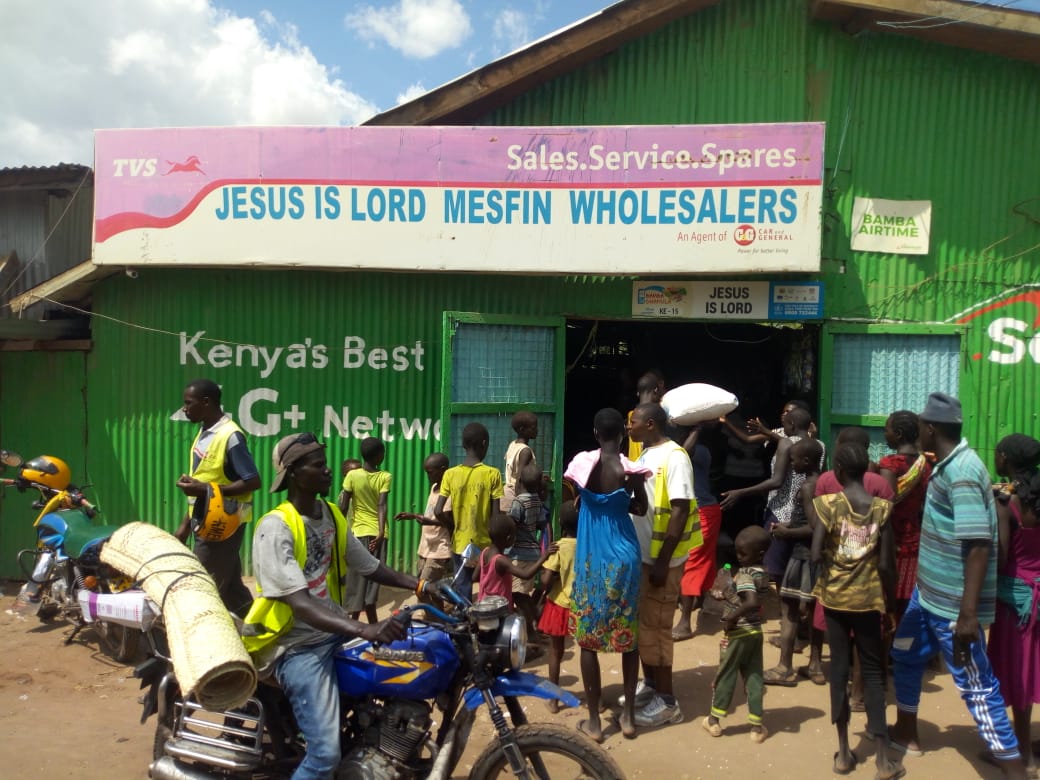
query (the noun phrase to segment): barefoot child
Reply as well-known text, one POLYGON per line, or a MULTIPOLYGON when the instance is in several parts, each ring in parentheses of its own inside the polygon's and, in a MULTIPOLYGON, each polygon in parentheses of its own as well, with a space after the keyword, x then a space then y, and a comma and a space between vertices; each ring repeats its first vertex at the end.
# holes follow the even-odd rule
POLYGON ((507 599, 512 608, 513 604, 512 577, 519 577, 525 579, 531 579, 551 553, 557 552, 558 547, 555 543, 550 545, 547 550, 540 553, 539 558, 534 561, 520 565, 513 562, 502 551, 511 547, 515 539, 516 530, 512 520, 508 515, 497 514, 490 520, 489 529, 491 544, 482 551, 478 560, 479 582, 479 590, 478 601, 490 595, 500 595, 507 599))
POLYGON ((530 465, 537 466, 534 453, 529 443, 538 436, 538 419, 534 413, 527 411, 515 412, 511 419, 511 426, 516 434, 516 439, 509 444, 505 456, 505 466, 503 484, 503 494, 500 505, 502 512, 508 513, 516 496, 521 490, 521 474, 524 468, 530 465))
MULTIPOLYGON (((413 519, 420 524, 422 528, 417 554, 418 560, 418 575, 421 581, 434 582, 451 577, 454 569, 452 553, 452 531, 436 518, 434 511, 439 495, 441 481, 449 464, 447 456, 438 452, 430 455, 423 461, 423 468, 430 484, 430 491, 424 513, 402 512, 395 515, 395 520, 413 519)), ((421 603, 433 603, 431 597, 425 593, 421 593, 416 596, 421 603)), ((445 508, 450 511, 450 504, 446 503, 445 508)))
POLYGON ((596 742, 603 742, 600 717, 601 679, 598 652, 620 652, 625 700, 619 723, 625 738, 635 737, 636 686, 639 666, 638 639, 639 624, 637 611, 641 576, 641 549, 630 512, 645 513, 648 505, 644 481, 652 472, 633 463, 619 453, 626 425, 619 411, 610 408, 599 410, 594 419, 594 433, 601 449, 576 454, 566 469, 565 477, 580 490, 578 524, 572 603, 576 642, 581 648, 581 670, 589 718, 578 723, 578 728, 596 742))
MULTIPOLYGON (((810 561, 810 555, 814 518, 813 502, 823 451, 819 442, 814 439, 802 439, 791 447, 791 469, 804 477, 788 526, 774 526, 772 536, 792 543, 791 556, 780 584, 781 608, 781 667, 791 668, 796 632, 804 617, 810 625, 815 599, 813 592, 816 576, 815 568, 810 561)), ((799 669, 799 674, 820 685, 827 683, 822 668, 822 654, 823 632, 810 626, 811 637, 810 664, 799 669)))
POLYGON ((769 733, 762 722, 763 708, 763 599, 769 592, 768 578, 761 565, 771 541, 769 533, 761 526, 750 526, 740 531, 735 541, 736 555, 740 566, 734 579, 734 589, 724 595, 722 620, 726 635, 720 644, 721 652, 720 662, 713 684, 713 692, 710 713, 702 722, 702 727, 713 737, 721 737, 724 731, 719 720, 727 714, 737 682, 738 674, 744 678, 748 704, 748 719, 751 726, 751 740, 756 743, 763 742, 769 733))
POLYGON ((466 424, 462 432, 462 444, 466 454, 463 464, 446 469, 441 481, 440 495, 434 508, 434 516, 447 528, 453 529, 452 544, 456 578, 461 594, 468 598, 472 597, 473 564, 468 565, 464 554, 470 545, 482 549, 489 544, 488 528, 490 518, 496 512, 503 494, 501 475, 498 469, 484 464, 483 460, 487 453, 489 437, 486 427, 478 422, 466 424))
POLYGON ((830 679, 831 715, 838 737, 838 750, 834 755, 833 770, 835 774, 848 774, 859 761, 850 749, 848 736, 850 705, 848 688, 852 645, 857 649, 862 670, 867 717, 867 729, 875 744, 876 780, 894 780, 906 771, 887 757, 888 739, 885 710, 885 676, 883 665, 882 615, 891 622, 895 606, 895 544, 890 522, 892 502, 869 495, 863 484, 863 476, 869 466, 868 451, 858 444, 845 443, 838 447, 834 459, 835 474, 843 487, 843 492, 816 498, 814 502, 817 520, 813 534, 812 557, 818 566, 815 594, 823 606, 831 651, 830 679))
MULTIPOLYGON (((369 552, 384 563, 386 557, 387 501, 392 479, 391 474, 380 469, 385 457, 385 445, 379 438, 369 437, 361 441, 362 468, 349 471, 343 479, 340 508, 345 514, 353 508, 352 533, 368 548, 369 552)), ((352 619, 357 619, 363 609, 370 624, 378 622, 376 607, 379 590, 378 584, 368 580, 353 570, 348 570, 346 577, 346 592, 348 601, 344 606, 352 619)))
MULTIPOLYGON (((518 565, 522 566, 538 559, 541 552, 539 533, 545 526, 545 515, 542 501, 539 495, 542 485, 542 473, 536 464, 530 463, 521 470, 518 493, 514 499, 508 513, 515 523, 516 537, 510 551, 510 558, 518 565)), ((514 577, 512 585, 514 599, 519 613, 526 619, 529 637, 533 639, 536 634, 536 620, 535 581, 533 577, 525 578, 514 577)))
MULTIPOLYGON (((560 526, 562 537, 558 542, 558 551, 546 560, 542 568, 542 587, 547 589, 547 598, 538 626, 539 630, 551 638, 551 644, 548 662, 548 679, 558 686, 565 639, 570 632, 569 628, 574 570, 578 516, 577 508, 573 501, 566 501, 560 507, 560 526)), ((551 712, 558 712, 558 700, 550 700, 548 705, 551 712)))

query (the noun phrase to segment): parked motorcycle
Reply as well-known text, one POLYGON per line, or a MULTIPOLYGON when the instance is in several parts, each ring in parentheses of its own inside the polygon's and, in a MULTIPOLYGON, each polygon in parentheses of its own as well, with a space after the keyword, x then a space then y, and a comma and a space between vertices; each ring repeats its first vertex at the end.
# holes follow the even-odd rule
MULTIPOLYGON (((478 707, 485 706, 497 735, 475 761, 469 777, 474 780, 506 776, 529 779, 592 778, 606 780, 625 777, 613 759, 588 737, 558 724, 529 724, 519 697, 531 696, 577 706, 578 699, 547 680, 521 670, 526 654, 526 626, 501 596, 492 596, 473 605, 446 587, 443 594, 453 602, 446 612, 428 604, 402 608, 394 617, 407 627, 408 638, 382 646, 360 639, 346 641, 334 656, 341 698, 342 759, 335 776, 339 780, 444 780, 451 776, 466 746, 478 707)), ((180 691, 169 660, 157 655, 137 668, 136 674, 148 690, 142 722, 155 711, 159 715, 149 776, 161 780, 199 780, 216 777, 252 778, 288 777, 305 753, 287 701, 280 689, 261 682, 252 698, 239 709, 222 712, 205 711, 188 693, 180 691)))
POLYGON ((31 505, 40 511, 34 523, 37 535, 36 547, 18 552, 18 564, 28 579, 16 598, 15 610, 23 614, 35 614, 43 623, 59 618, 73 623, 75 628, 66 640, 68 645, 84 627, 91 625, 103 649, 118 661, 126 662, 135 656, 143 630, 155 620, 158 610, 144 596, 143 592, 127 590, 132 582, 127 578, 99 561, 101 545, 116 530, 116 526, 94 525, 97 510, 71 482, 71 473, 65 461, 52 456, 41 456, 25 462, 15 453, 0 449, 0 465, 18 470, 17 478, 0 478, 0 486, 37 490, 41 497, 31 505))

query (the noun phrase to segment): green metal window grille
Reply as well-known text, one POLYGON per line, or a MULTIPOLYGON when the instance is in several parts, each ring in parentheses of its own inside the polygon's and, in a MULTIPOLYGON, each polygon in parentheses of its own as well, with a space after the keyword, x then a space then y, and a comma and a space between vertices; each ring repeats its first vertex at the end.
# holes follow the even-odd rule
POLYGON ((834 364, 832 390, 832 411, 833 415, 886 416, 899 409, 917 411, 924 407, 929 392, 938 391, 958 395, 960 352, 959 337, 955 335, 880 334, 864 333, 835 333, 834 338, 834 364))
MULTIPOLYGON (((496 414, 490 413, 465 414, 459 418, 459 434, 453 441, 446 443, 447 453, 452 464, 462 463, 466 455, 461 442, 461 425, 476 422, 483 424, 489 431, 489 447, 485 464, 504 470, 504 454, 510 442, 516 439, 516 435, 511 426, 511 413, 496 414)), ((552 435, 555 423, 555 415, 547 413, 536 413, 539 424, 539 436, 530 443, 539 467, 544 471, 550 471, 553 455, 553 442, 552 435)))
MULTIPOLYGON (((888 446, 884 437, 884 427, 861 426, 866 430, 870 438, 870 445, 868 448, 869 459, 874 463, 879 462, 884 456, 892 454, 892 450, 888 446)), ((837 425, 832 430, 833 436, 835 442, 840 434, 842 429, 849 426, 837 425)), ((833 468, 833 443, 827 450, 829 468, 833 468)))
POLYGON ((553 403, 554 371, 553 363, 555 334, 553 328, 536 326, 459 323, 455 334, 452 357, 451 401, 458 403, 553 403))
POLYGON ((516 436, 511 425, 513 413, 523 410, 535 414, 539 422, 539 434, 531 443, 538 465, 556 481, 560 476, 560 442, 562 438, 562 418, 559 411, 563 393, 563 319, 554 317, 526 318, 468 312, 444 312, 446 338, 442 348, 446 370, 442 379, 442 418, 446 431, 442 431, 442 444, 452 463, 459 463, 466 456, 460 440, 463 426, 478 421, 489 430, 489 446, 484 462, 503 471, 505 451, 516 436))

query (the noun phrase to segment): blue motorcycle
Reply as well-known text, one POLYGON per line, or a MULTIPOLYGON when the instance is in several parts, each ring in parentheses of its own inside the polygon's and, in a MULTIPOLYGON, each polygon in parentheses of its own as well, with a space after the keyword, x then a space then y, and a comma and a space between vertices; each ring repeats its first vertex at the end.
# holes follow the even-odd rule
POLYGON ((71 484, 71 473, 65 461, 45 454, 25 462, 15 453, 0 449, 0 465, 18 470, 17 478, 0 478, 0 486, 39 492, 40 498, 31 505, 38 513, 34 525, 37 537, 36 547, 18 552, 18 564, 27 579, 15 602, 15 611, 24 615, 36 615, 43 623, 59 618, 75 625, 65 643, 70 644, 84 627, 90 626, 103 649, 120 662, 129 661, 136 655, 141 636, 158 614, 140 590, 129 591, 130 579, 100 562, 100 548, 117 527, 98 525, 93 521, 99 511, 84 497, 82 490, 71 484))
MULTIPOLYGON (((429 605, 408 606, 396 614, 409 631, 406 639, 381 646, 359 639, 344 642, 335 659, 341 697, 342 760, 335 775, 338 780, 446 780, 452 776, 470 736, 477 708, 486 707, 497 735, 476 760, 469 777, 475 780, 504 776, 543 780, 569 778, 622 779, 624 773, 604 750, 581 733, 556 724, 529 724, 519 699, 530 696, 577 706, 577 698, 538 676, 520 671, 526 655, 526 626, 502 596, 491 596, 473 605, 445 587, 445 596, 453 602, 446 612, 429 605)), ((158 655, 137 669, 143 687, 149 687, 142 723, 154 711, 159 716, 150 777, 165 780, 198 780, 215 777, 258 778, 288 777, 304 752, 287 700, 279 689, 262 683, 244 707, 224 712, 209 712, 180 691, 168 660, 158 655)))

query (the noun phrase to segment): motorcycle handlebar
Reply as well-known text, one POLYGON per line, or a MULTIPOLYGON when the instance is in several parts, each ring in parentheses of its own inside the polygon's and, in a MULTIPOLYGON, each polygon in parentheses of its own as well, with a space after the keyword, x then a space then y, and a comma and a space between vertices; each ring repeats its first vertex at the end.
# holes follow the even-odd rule
POLYGON ((451 616, 437 608, 429 604, 416 604, 403 607, 394 613, 392 619, 407 627, 410 623, 414 614, 420 612, 424 612, 439 620, 449 623, 460 623, 459 618, 451 616))

